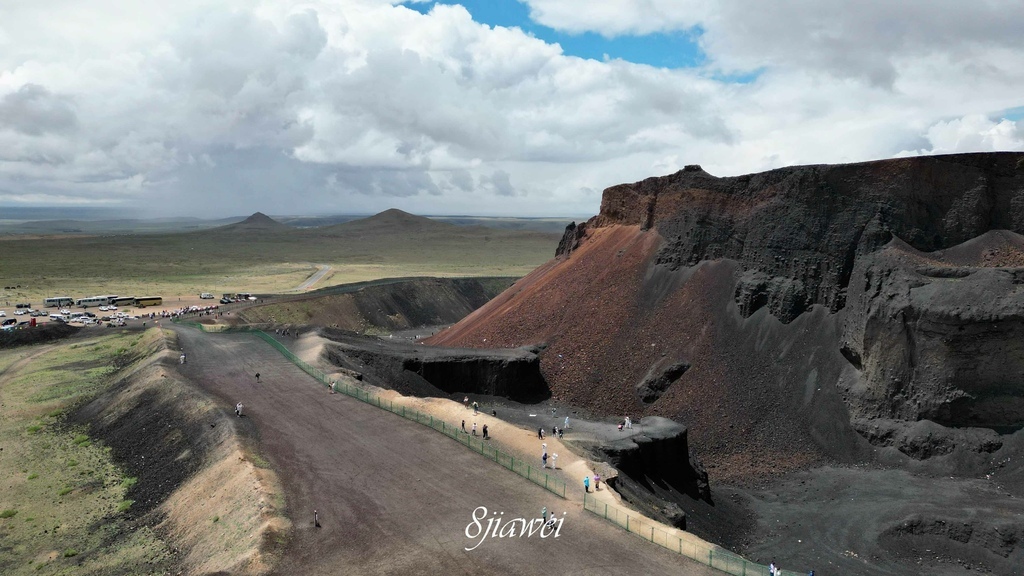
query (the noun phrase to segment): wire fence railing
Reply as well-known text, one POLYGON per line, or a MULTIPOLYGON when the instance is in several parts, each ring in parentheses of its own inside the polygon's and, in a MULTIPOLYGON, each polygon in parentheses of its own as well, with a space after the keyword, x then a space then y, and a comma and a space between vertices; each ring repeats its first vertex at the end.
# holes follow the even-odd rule
MULTIPOLYGON (((769 576, 769 567, 745 559, 724 549, 695 538, 685 538, 667 531, 660 525, 641 515, 624 510, 612 504, 602 501, 588 493, 584 493, 584 509, 646 540, 706 565, 714 569, 736 576, 769 576)), ((787 570, 777 569, 776 574, 780 576, 801 576, 797 573, 787 570)))
POLYGON ((460 427, 429 414, 424 413, 401 404, 395 405, 393 400, 384 398, 362 387, 331 379, 325 372, 298 357, 271 335, 261 330, 243 326, 224 329, 212 328, 202 324, 178 319, 178 323, 193 326, 207 332, 250 332, 265 341, 295 365, 326 387, 364 402, 429 427, 465 445, 472 450, 561 497, 566 498, 566 485, 563 480, 552 476, 525 462, 523 458, 512 455, 495 448, 480 436, 464 432, 460 427))

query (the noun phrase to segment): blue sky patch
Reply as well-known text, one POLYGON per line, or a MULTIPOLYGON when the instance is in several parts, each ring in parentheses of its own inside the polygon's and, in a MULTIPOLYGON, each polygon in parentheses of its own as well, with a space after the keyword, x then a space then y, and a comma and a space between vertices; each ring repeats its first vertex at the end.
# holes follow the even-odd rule
POLYGON ((472 16, 474 21, 491 26, 516 27, 548 43, 559 43, 565 54, 593 60, 617 59, 664 68, 688 68, 703 65, 705 58, 698 45, 699 29, 687 32, 649 34, 642 36, 621 36, 609 39, 595 33, 569 34, 538 24, 530 19, 528 7, 517 0, 436 0, 431 2, 405 3, 406 7, 425 14, 436 4, 463 5, 472 16))
POLYGON ((1024 119, 1024 106, 1020 106, 1002 111, 1000 115, 1002 119, 1010 120, 1011 121, 1016 122, 1024 119))

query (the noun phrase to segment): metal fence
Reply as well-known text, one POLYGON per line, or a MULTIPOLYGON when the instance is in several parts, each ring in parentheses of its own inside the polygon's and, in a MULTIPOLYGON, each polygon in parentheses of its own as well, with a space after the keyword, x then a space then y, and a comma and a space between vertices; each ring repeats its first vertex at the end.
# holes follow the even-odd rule
MULTIPOLYGON (((584 508, 589 511, 646 540, 718 570, 736 576, 769 576, 769 567, 749 561, 722 548, 696 539, 686 539, 667 531, 659 525, 634 512, 632 514, 611 504, 601 501, 588 493, 584 493, 584 508)), ((798 573, 786 570, 777 570, 776 574, 784 576, 801 576, 798 573)))
MULTIPOLYGON (((465 445, 476 452, 563 498, 566 496, 566 485, 564 481, 548 474, 527 463, 520 457, 518 458, 495 448, 480 437, 462 431, 460 427, 435 417, 401 405, 395 406, 392 400, 385 399, 361 387, 342 382, 333 383, 335 391, 349 396, 432 428, 465 445)), ((206 326, 195 322, 179 321, 179 323, 194 326, 204 331, 231 332, 249 332, 261 338, 278 351, 287 359, 329 389, 332 385, 332 381, 326 373, 299 358, 272 336, 261 330, 244 327, 230 328, 226 330, 210 329, 206 326)))

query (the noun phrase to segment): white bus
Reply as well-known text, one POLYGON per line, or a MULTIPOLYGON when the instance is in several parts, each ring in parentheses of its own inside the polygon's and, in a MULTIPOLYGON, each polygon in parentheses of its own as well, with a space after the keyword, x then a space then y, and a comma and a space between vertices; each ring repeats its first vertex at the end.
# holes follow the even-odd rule
POLYGON ((117 298, 117 295, 107 295, 103 296, 97 296, 79 299, 74 304, 83 308, 103 306, 109 305, 111 301, 117 298))
POLYGON ((44 307, 65 307, 73 305, 75 302, 73 298, 66 296, 60 297, 53 297, 44 299, 44 307))

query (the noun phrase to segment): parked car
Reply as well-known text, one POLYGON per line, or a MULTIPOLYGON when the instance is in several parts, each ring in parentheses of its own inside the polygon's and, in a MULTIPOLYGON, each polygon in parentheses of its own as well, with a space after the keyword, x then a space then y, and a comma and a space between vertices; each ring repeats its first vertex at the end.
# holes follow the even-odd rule
POLYGON ((22 315, 26 314, 26 311, 23 309, 18 309, 13 313, 16 315, 22 315))
POLYGON ((10 319, 3 320, 1 325, 4 326, 9 326, 17 324, 17 319, 12 318, 8 318, 10 319))
POLYGON ((6 312, 2 310, 0 310, 0 317, 4 317, 6 316, 6 312))

